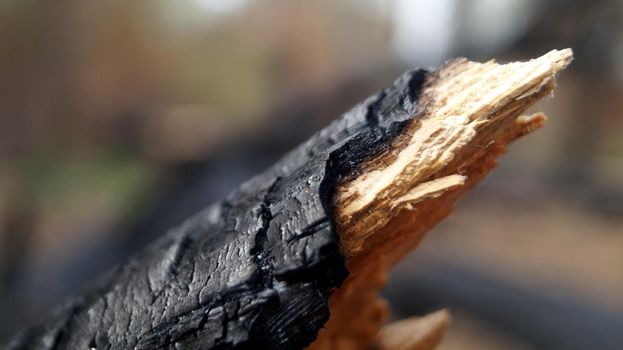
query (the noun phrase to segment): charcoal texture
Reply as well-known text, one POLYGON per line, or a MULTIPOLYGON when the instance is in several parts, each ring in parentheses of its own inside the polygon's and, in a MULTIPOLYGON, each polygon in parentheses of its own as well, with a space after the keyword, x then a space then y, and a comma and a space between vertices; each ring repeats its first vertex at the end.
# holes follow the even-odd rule
POLYGON ((97 284, 52 312, 39 324, 18 334, 3 348, 12 349, 302 349, 314 339, 329 317, 328 299, 331 291, 340 286, 347 274, 332 216, 332 195, 338 182, 357 174, 362 163, 385 149, 416 113, 418 99, 427 71, 419 70, 405 73, 392 86, 368 98, 285 156, 268 170, 247 182, 221 202, 216 203, 197 214, 100 279, 97 284))

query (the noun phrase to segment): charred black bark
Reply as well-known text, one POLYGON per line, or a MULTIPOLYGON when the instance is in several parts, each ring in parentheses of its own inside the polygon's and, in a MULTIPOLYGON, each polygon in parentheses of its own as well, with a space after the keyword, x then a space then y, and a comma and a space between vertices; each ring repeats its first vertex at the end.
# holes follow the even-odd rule
POLYGON ((331 290, 339 286, 347 273, 332 219, 331 197, 337 182, 356 174, 361 162, 382 151, 414 115, 426 71, 407 72, 389 88, 367 99, 284 157, 271 168, 247 182, 224 200, 205 209, 111 272, 89 291, 67 302, 36 326, 17 335, 5 348, 19 349, 299 349, 310 343, 329 317, 328 298, 331 290))

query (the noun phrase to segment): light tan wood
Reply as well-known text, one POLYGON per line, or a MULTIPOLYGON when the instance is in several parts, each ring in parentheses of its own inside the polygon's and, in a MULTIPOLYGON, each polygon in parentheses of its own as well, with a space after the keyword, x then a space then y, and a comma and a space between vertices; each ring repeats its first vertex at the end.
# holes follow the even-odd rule
MULTIPOLYGON (((492 61, 482 64, 460 59, 447 65, 427 82, 421 101, 424 108, 419 112, 407 133, 394 147, 395 153, 389 153, 373 161, 388 165, 383 168, 365 172, 355 180, 342 185, 338 190, 336 198, 337 213, 343 250, 350 257, 360 252, 366 239, 399 213, 400 209, 408 207, 409 202, 402 198, 412 189, 429 185, 431 181, 438 181, 440 173, 452 171, 451 175, 464 176, 460 168, 448 169, 454 160, 462 161, 457 155, 464 152, 478 141, 492 142, 500 128, 519 127, 524 120, 515 121, 516 117, 536 100, 550 93, 554 86, 554 75, 571 61, 571 50, 551 52, 532 61, 499 65, 492 61), (506 126, 510 122, 515 122, 510 126, 506 126)), ((412 204, 425 199, 427 193, 422 193, 420 198, 409 197, 412 204)), ((448 183, 448 189, 455 187, 456 183, 448 183)), ((444 190, 438 187, 436 193, 444 190)))
POLYGON ((552 51, 534 60, 499 65, 494 61, 479 63, 458 59, 448 63, 428 77, 419 101, 420 106, 411 125, 392 144, 389 151, 364 164, 360 177, 339 185, 335 195, 336 221, 342 247, 350 274, 341 288, 334 292, 330 299, 331 318, 309 349, 378 349, 375 339, 388 313, 385 303, 379 299, 378 294, 391 267, 420 242, 424 234, 450 213, 458 197, 477 183, 495 166, 497 157, 505 151, 507 144, 543 125, 547 119, 541 112, 527 117, 521 115, 525 109, 553 92, 557 73, 564 69, 572 60, 571 49, 552 51))
POLYGON ((430 350, 435 348, 441 341, 445 330, 448 326, 451 320, 450 312, 444 309, 421 317, 413 317, 388 324, 382 328, 376 338, 376 342, 381 350, 430 350))

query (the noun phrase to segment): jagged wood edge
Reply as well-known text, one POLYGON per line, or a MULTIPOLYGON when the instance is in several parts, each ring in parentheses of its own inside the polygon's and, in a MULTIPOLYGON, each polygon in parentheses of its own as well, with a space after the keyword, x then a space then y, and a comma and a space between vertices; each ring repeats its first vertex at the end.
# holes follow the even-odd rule
POLYGON ((544 124, 546 117, 539 113, 529 116, 520 116, 523 110, 552 92, 555 86, 555 75, 570 63, 573 54, 570 49, 552 51, 541 57, 530 61, 499 65, 493 61, 481 64, 461 59, 453 61, 427 77, 416 116, 400 137, 396 138, 384 153, 361 165, 362 171, 359 176, 339 183, 335 195, 336 220, 342 243, 342 253, 347 257, 348 277, 341 288, 331 295, 330 301, 331 318, 309 350, 327 349, 379 348, 373 341, 388 313, 388 308, 378 295, 392 266, 419 243, 426 233, 451 212, 458 197, 470 189, 495 167, 497 157, 505 151, 507 144, 544 124), (399 173, 389 171, 399 164, 403 152, 408 154, 408 165, 399 173), (407 153, 408 148, 420 149, 415 153, 407 153), (352 205, 358 201, 366 205, 352 205))

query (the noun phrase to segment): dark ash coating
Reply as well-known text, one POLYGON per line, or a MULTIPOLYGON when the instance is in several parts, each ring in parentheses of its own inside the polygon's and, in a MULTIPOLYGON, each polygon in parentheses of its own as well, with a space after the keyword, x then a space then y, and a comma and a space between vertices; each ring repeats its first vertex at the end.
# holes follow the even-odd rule
POLYGON ((68 301, 37 325, 18 334, 3 349, 301 349, 314 339, 329 317, 328 299, 332 290, 340 286, 347 273, 332 219, 332 195, 338 181, 354 176, 362 162, 384 150, 415 114, 419 95, 427 72, 420 70, 405 73, 390 87, 368 98, 281 159, 271 168, 247 182, 223 201, 206 208, 112 271, 95 286, 82 295, 68 301))

